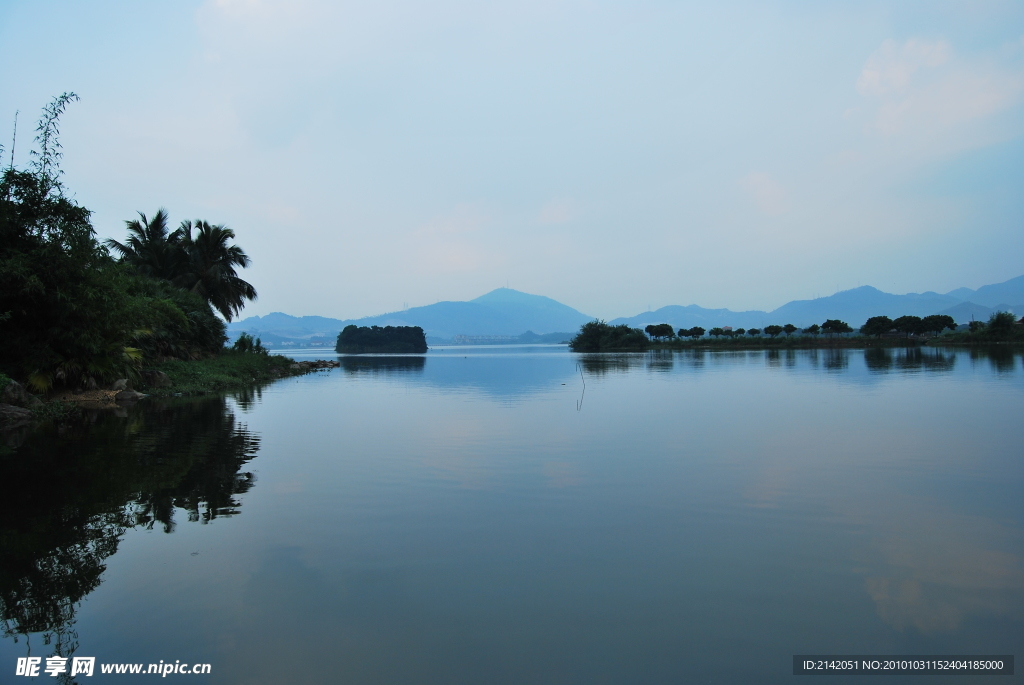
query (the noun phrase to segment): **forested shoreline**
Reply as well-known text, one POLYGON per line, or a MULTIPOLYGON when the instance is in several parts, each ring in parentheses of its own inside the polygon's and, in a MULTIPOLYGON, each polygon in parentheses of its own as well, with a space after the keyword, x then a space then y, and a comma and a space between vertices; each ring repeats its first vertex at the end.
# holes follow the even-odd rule
MULTIPOLYGON (((11 162, 0 176, 0 387, 1 392, 13 382, 45 397, 60 393, 116 388, 148 387, 156 377, 163 386, 168 375, 152 371, 170 361, 200 363, 229 355, 257 357, 267 356, 259 341, 247 340, 226 350, 226 324, 257 296, 256 289, 237 274, 251 263, 230 228, 203 220, 185 221, 171 231, 167 211, 160 209, 150 217, 140 212, 137 219, 126 221, 127 239, 99 241, 88 209, 80 204, 63 184, 58 123, 67 106, 79 97, 66 92, 46 106, 36 128, 30 164, 22 170, 11 162)), ((289 359, 259 361, 261 367, 288 366, 289 359)), ((241 364, 251 371, 252 361, 241 364)))
POLYGON ((833 319, 801 329, 791 324, 767 326, 763 329, 716 327, 709 330, 699 327, 675 330, 670 324, 651 324, 642 330, 624 325, 614 325, 598 320, 586 323, 569 343, 571 350, 582 352, 617 351, 636 351, 648 349, 686 349, 698 347, 742 349, 838 347, 859 348, 928 345, 969 345, 1024 344, 1024 319, 1018 321, 1011 312, 996 312, 985 322, 972 322, 966 330, 961 330, 949 315, 934 315, 925 317, 903 316, 894 320, 886 316, 871 317, 857 330, 842 320, 833 319))

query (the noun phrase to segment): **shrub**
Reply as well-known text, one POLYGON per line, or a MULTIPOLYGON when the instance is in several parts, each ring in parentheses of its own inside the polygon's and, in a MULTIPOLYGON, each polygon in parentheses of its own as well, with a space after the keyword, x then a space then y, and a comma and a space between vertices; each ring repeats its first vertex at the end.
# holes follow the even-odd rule
POLYGON ((594 352, 610 350, 644 350, 650 345, 650 341, 643 331, 623 325, 612 326, 601 320, 595 320, 581 326, 580 331, 569 343, 571 350, 581 352, 594 352))
POLYGON ((262 346, 260 338, 253 338, 250 334, 243 332, 235 342, 232 348, 233 351, 241 353, 248 353, 266 355, 270 354, 268 350, 262 346))

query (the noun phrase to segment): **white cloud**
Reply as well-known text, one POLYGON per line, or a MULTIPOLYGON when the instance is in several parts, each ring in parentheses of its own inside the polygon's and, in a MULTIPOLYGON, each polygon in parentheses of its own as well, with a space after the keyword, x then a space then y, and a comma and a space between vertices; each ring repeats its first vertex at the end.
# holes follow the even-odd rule
MULTIPOLYGON (((1024 73, 994 60, 977 59, 971 60, 957 56, 946 41, 929 41, 913 38, 900 44, 892 40, 885 41, 868 59, 857 81, 857 90, 871 105, 871 119, 867 129, 888 136, 900 134, 932 139, 962 125, 989 117, 1016 104, 1024 86, 1024 73)), ((947 140, 955 147, 956 135, 947 140)))
POLYGON ((901 45, 890 39, 885 41, 879 49, 869 57, 857 81, 857 89, 863 95, 872 96, 905 91, 916 71, 923 67, 936 67, 948 62, 951 47, 944 41, 929 42, 918 39, 910 39, 901 45))
POLYGON ((767 174, 755 172, 748 175, 741 180, 740 184, 761 212, 771 216, 775 216, 785 213, 789 207, 787 194, 784 188, 767 174))

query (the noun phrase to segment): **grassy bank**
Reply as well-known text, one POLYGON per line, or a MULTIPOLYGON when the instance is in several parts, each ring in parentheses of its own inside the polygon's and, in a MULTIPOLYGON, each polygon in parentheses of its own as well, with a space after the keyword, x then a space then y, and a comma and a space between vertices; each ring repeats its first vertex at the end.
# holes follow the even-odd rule
MULTIPOLYGON (((326 366, 315 362, 296 362, 286 356, 247 353, 225 350, 221 354, 204 359, 188 361, 173 360, 147 364, 132 383, 134 390, 153 397, 194 396, 255 389, 282 378, 303 375, 326 366)), ((103 388, 76 390, 65 389, 38 396, 23 394, 18 398, 4 398, 22 411, 28 409, 29 415, 9 413, 0 417, 0 429, 10 430, 45 421, 64 421, 79 415, 83 407, 116 407, 118 390, 103 388)), ((0 374, 0 394, 11 381, 7 376, 0 374)))
POLYGON ((227 391, 265 384, 286 376, 301 375, 310 371, 306 365, 298 365, 290 358, 280 355, 269 355, 237 352, 226 350, 216 356, 193 361, 171 360, 149 365, 146 370, 163 372, 171 384, 160 387, 160 382, 150 377, 135 385, 137 390, 154 396, 197 395, 227 391))

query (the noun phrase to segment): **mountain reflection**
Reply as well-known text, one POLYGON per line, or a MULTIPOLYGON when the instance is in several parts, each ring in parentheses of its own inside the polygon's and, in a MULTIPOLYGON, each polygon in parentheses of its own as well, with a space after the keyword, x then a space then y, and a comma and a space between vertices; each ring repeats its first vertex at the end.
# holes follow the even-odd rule
POLYGON ((31 633, 42 633, 44 644, 54 644, 57 655, 68 656, 77 643, 73 628, 75 609, 100 583, 106 559, 115 553, 126 530, 138 527, 173 532, 180 509, 190 521, 203 523, 240 513, 237 496, 252 488, 256 477, 240 469, 257 453, 260 439, 238 422, 226 397, 200 401, 146 402, 126 410, 88 412, 73 424, 42 429, 10 440, 0 450, 0 624, 4 635, 17 641, 31 633))

